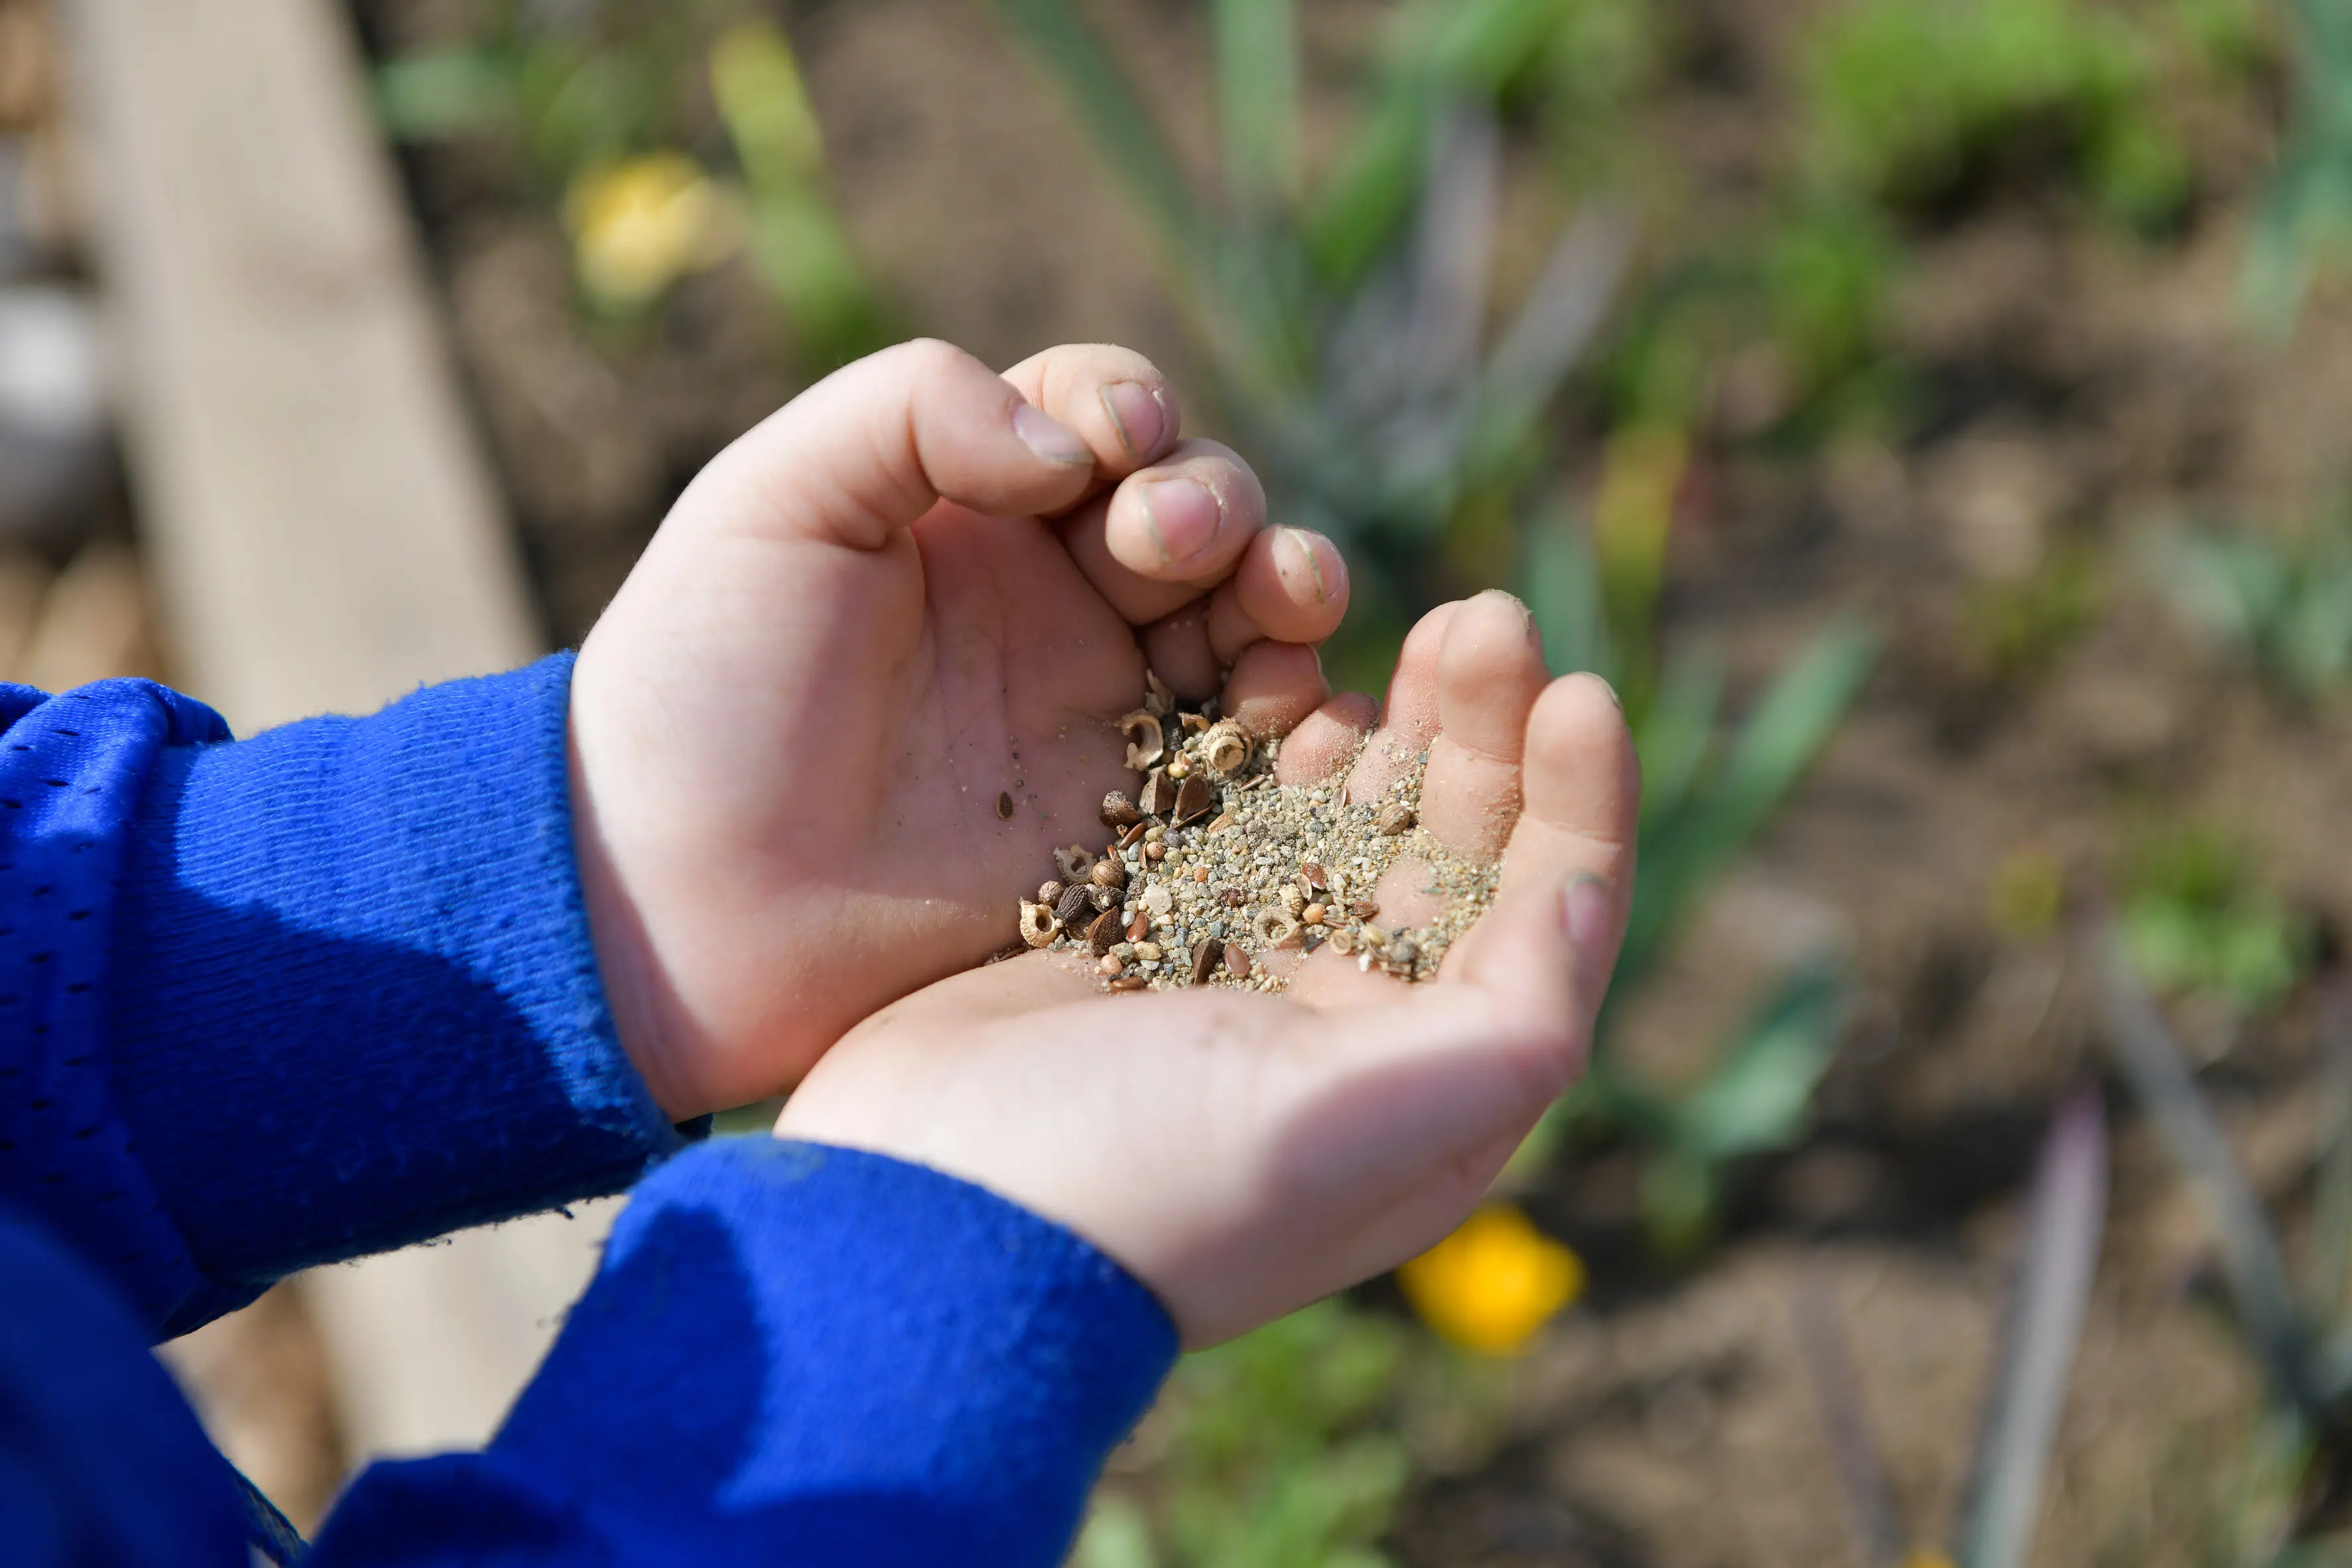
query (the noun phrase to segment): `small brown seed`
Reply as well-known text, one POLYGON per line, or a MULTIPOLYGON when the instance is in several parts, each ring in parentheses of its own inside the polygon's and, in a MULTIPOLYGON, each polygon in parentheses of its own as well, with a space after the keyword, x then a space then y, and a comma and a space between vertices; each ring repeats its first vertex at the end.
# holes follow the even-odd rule
POLYGON ((1247 952, 1236 943, 1226 942, 1223 951, 1223 959, 1226 969, 1238 980, 1248 980, 1252 972, 1252 963, 1247 952))
POLYGON ((1375 821, 1375 828, 1381 835, 1391 837, 1404 833, 1414 825, 1415 816, 1412 810, 1400 803, 1391 803, 1380 809, 1375 821))
POLYGON ((1139 819, 1140 814, 1123 791, 1112 790, 1105 795, 1100 809, 1100 819, 1106 826, 1121 827, 1132 825, 1139 819))
POLYGON ((1129 826, 1120 841, 1121 849, 1130 847, 1142 839, 1151 825, 1147 821, 1139 819, 1129 826))
POLYGON ((1173 808, 1178 795, 1178 784, 1162 770, 1155 770, 1148 775, 1140 792, 1138 804, 1140 811, 1149 816, 1164 816, 1173 808))
POLYGON ((996 811, 1001 820, 1010 820, 1014 815, 1014 803, 1009 792, 1001 792, 997 799, 996 811))
POLYGON ((1149 981, 1144 977, 1139 975, 1127 974, 1111 982, 1111 988, 1118 991, 1128 992, 1139 991, 1148 988, 1149 981))
POLYGON ((1174 807, 1174 820, 1181 825, 1205 816, 1214 800, 1214 790, 1202 778, 1196 775, 1185 778, 1177 794, 1174 807))
POLYGON ((1149 933, 1150 927, 1150 914, 1139 909, 1129 921, 1125 931, 1126 939, 1130 942, 1142 941, 1149 933))
POLYGON ((1124 966, 1118 959, 1105 954, 1097 964, 1097 973, 1107 978, 1115 978, 1123 972, 1124 966))
POLYGON ((1181 780, 1191 775, 1192 770, 1190 759, 1184 753, 1179 752, 1169 759, 1166 769, 1171 777, 1181 780))
POLYGON ((1073 927, 1082 915, 1092 910, 1091 895, 1094 890, 1088 883, 1075 883, 1065 889, 1054 909, 1056 922, 1065 927, 1073 927))
POLYGON ((1221 944, 1213 942, 1202 942, 1195 948, 1192 977, 1192 984, 1196 985, 1205 984, 1213 978, 1224 955, 1221 944))
POLYGON ((1118 723, 1128 742, 1125 764, 1131 771, 1145 771, 1158 767, 1166 752, 1164 731, 1160 718, 1150 710, 1139 710, 1127 714, 1118 723))
POLYGON ((1211 834, 1221 832, 1232 826, 1234 821, 1234 813, 1226 812, 1222 814, 1211 823, 1207 830, 1211 834))
POLYGON ((1128 879, 1124 865, 1116 858, 1107 857, 1097 860, 1091 869, 1090 879, 1097 887, 1113 889, 1125 888, 1128 879))
POLYGON ((1349 911, 1358 921, 1368 921, 1378 915, 1380 907, 1376 901, 1363 899, 1350 905, 1349 911))
POLYGON ((1039 886, 1036 901, 1049 907, 1057 905, 1063 890, 1063 883, 1050 879, 1039 886))
POLYGON ((1300 912, 1300 920, 1308 926, 1319 926, 1323 924, 1327 913, 1326 907, 1319 903, 1307 903, 1300 912))
POLYGON ((1031 948, 1043 948, 1049 944, 1060 928, 1052 911, 1041 904, 1024 900, 1021 904, 1020 933, 1024 942, 1031 948))
POLYGON ((1117 910, 1106 910, 1098 915, 1087 928, 1087 940, 1089 950, 1097 955, 1106 955, 1120 939, 1122 933, 1117 910))
POLYGON ((1327 873, 1320 865, 1310 862, 1302 864, 1298 875, 1309 894, 1328 889, 1329 885, 1327 873))
POLYGON ((1094 863, 1094 856, 1082 846, 1075 844, 1054 851, 1061 879, 1066 883, 1081 881, 1087 878, 1094 863))
POLYGON ((1114 889, 1094 885, 1088 891, 1089 904, 1096 910, 1108 910, 1116 907, 1120 901, 1120 890, 1114 889))

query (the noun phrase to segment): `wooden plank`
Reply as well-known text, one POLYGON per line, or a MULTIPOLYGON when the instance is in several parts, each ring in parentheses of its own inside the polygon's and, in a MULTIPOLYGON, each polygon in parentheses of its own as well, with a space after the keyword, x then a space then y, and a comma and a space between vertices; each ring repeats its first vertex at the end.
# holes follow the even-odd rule
MULTIPOLYGON (((514 667, 541 651, 522 580, 487 466, 467 423, 396 180, 367 116, 358 52, 333 0, 68 0, 78 120, 89 153, 100 259, 120 331, 129 451, 173 668, 242 731, 319 711, 366 712, 423 682, 514 667)), ((610 1209, 577 1222, 543 1217, 306 1278, 354 1457, 478 1444, 506 1408, 591 1269, 610 1209)))
POLYGON ((331 0, 72 0, 68 13, 80 117, 91 152, 101 265, 125 348, 128 437, 174 668, 241 730, 321 711, 367 711, 420 682, 513 667, 540 651, 520 571, 487 467, 466 422, 393 172, 368 122, 356 49, 331 0))

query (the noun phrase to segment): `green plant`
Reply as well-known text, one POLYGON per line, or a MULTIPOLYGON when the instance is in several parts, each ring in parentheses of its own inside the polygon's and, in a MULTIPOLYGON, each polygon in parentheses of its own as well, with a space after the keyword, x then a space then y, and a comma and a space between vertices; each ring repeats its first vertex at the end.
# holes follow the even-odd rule
POLYGON ((2274 537, 2247 530, 2185 529, 2160 535, 2153 553, 2158 578, 2182 618, 2294 699, 2311 702, 2330 695, 2352 675, 2352 510, 2342 509, 2296 533, 2274 537))
POLYGON ((2236 1161, 2211 1106, 2196 1084, 2163 1014, 2127 953, 2122 932, 2110 927, 2085 939, 2097 973, 2105 1030, 2116 1061, 2174 1166, 2198 1200, 2211 1235, 2231 1324, 2266 1379, 2268 1407, 2231 1468, 2238 1491, 2223 1561, 2253 1568, 2337 1560, 2352 1542, 2341 1521, 2352 1482, 2352 1000, 2339 988, 2325 1007, 2320 1093, 2324 1120, 2313 1172, 2315 1195, 2302 1280, 2296 1281, 2262 1201, 2236 1161))
POLYGON ((1797 1339, 1824 1429, 1858 1560, 1867 1568, 1947 1563, 1961 1568, 2018 1568, 2026 1561, 2102 1242, 2107 1203, 2108 1157, 2105 1110, 2095 1089, 2084 1089, 2062 1104, 2044 1140, 2028 1199, 2025 1231, 1948 1553, 1918 1549, 1906 1528, 1887 1479, 1887 1465, 1869 1426, 1838 1320, 1819 1280, 1806 1280, 1794 1300, 1797 1339))
POLYGON ((2311 933, 2307 924, 2257 879, 2243 847, 2210 827, 2165 824, 2142 832, 2125 858, 2117 929, 2123 947, 2140 973, 2161 992, 2211 995, 2242 1015, 2263 1012, 2278 1002, 2300 979, 2310 956, 2311 933))
POLYGON ((743 0, 711 0, 653 9, 615 0, 557 9, 507 0, 488 8, 470 39, 396 56, 376 69, 378 115, 394 139, 415 143, 485 139, 513 150, 542 201, 562 208, 574 242, 585 305, 601 317, 626 325, 656 307, 677 278, 741 248, 792 331, 803 369, 820 373, 889 342, 888 324, 827 191, 819 131, 787 38, 743 0))
POLYGON ((1223 1346, 1184 1358, 1139 1442, 1164 1445, 1146 1478, 1108 1483, 1099 1494, 1073 1559, 1075 1568, 1379 1568, 1389 1560, 1376 1549, 1412 1470, 1412 1454, 1400 1431, 1420 1405, 1475 1419, 1485 1395, 1475 1367, 1411 1332, 1400 1320, 1331 1300, 1223 1346))
POLYGON ((1807 174, 1815 190, 1916 212, 1948 203, 2003 159, 2024 153, 2053 154, 2065 174, 2119 219, 2144 225, 2169 219, 2189 194, 2189 169, 2181 145, 2159 114, 2156 60, 2140 26, 2109 10, 2068 0, 1859 0, 1817 35, 1809 54, 1807 174))
POLYGON ((2290 0, 2294 98, 2290 121, 2277 168, 2253 231, 2242 283, 2242 300, 2255 319, 2279 333, 2292 324, 2316 274, 2352 251, 2352 14, 2327 0, 2290 0))

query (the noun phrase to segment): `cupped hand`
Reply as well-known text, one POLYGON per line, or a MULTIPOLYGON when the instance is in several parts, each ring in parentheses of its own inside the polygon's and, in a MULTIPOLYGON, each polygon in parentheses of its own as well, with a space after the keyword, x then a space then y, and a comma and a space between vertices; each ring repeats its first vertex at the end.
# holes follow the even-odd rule
MULTIPOLYGON (((1605 684, 1586 675, 1548 682, 1528 616, 1516 600, 1496 593, 1433 612, 1408 639, 1376 734, 1369 700, 1336 698, 1301 722, 1282 749, 1282 782, 1301 783, 1347 769, 1349 795, 1368 799, 1425 749, 1422 825, 1456 851, 1503 859, 1496 900, 1422 986, 1364 972, 1327 946, 1297 963, 1281 996, 1221 987, 1106 996, 1094 975, 1045 951, 947 979, 872 1017, 824 1057, 785 1106, 777 1134, 881 1152, 966 1178, 1069 1226, 1117 1258, 1159 1294, 1189 1346, 1217 1342, 1402 1261, 1433 1244, 1465 1216, 1539 1115, 1577 1078, 1620 940, 1632 884, 1639 773, 1621 711, 1605 684)), ((1410 924, 1428 918, 1425 868, 1402 859, 1376 892, 1384 919, 1410 924)))
POLYGON ((1160 372, 1130 351, 1092 344, 1051 350, 1001 376, 947 344, 913 342, 851 365, 811 389, 722 453, 691 483, 580 653, 570 713, 578 850, 600 968, 625 1046, 665 1110, 680 1118, 778 1092, 877 1006, 979 961, 1013 939, 1017 894, 1036 883, 1054 847, 1097 837, 1103 793, 1128 781, 1116 721, 1142 693, 1146 660, 1183 696, 1223 695, 1228 710, 1262 730, 1290 722, 1326 696, 1312 647, 1337 627, 1348 594, 1339 553, 1318 535, 1265 526, 1264 494, 1248 468, 1225 447, 1180 437, 1177 404, 1160 372))

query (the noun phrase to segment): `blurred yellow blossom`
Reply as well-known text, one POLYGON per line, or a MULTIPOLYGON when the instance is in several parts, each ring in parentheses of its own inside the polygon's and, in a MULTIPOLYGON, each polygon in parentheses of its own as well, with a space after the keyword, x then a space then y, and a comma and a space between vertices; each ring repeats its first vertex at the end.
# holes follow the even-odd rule
POLYGON ((1452 1342, 1484 1353, 1504 1355, 1518 1352, 1547 1321, 1579 1297, 1586 1282, 1583 1263, 1571 1249, 1542 1235, 1516 1205, 1497 1203, 1483 1206, 1449 1237, 1398 1270, 1399 1282, 1414 1310, 1432 1329, 1452 1342))
POLYGON ((624 309, 645 305, 684 274, 723 259, 740 240, 740 225, 734 203, 692 159, 677 153, 656 153, 586 171, 574 180, 566 198, 566 219, 573 239, 575 262, 583 288, 602 305, 624 309))
POLYGON ((1903 1568, 1955 1568, 1952 1560, 1944 1552, 1929 1549, 1915 1549, 1906 1557, 1903 1568))

